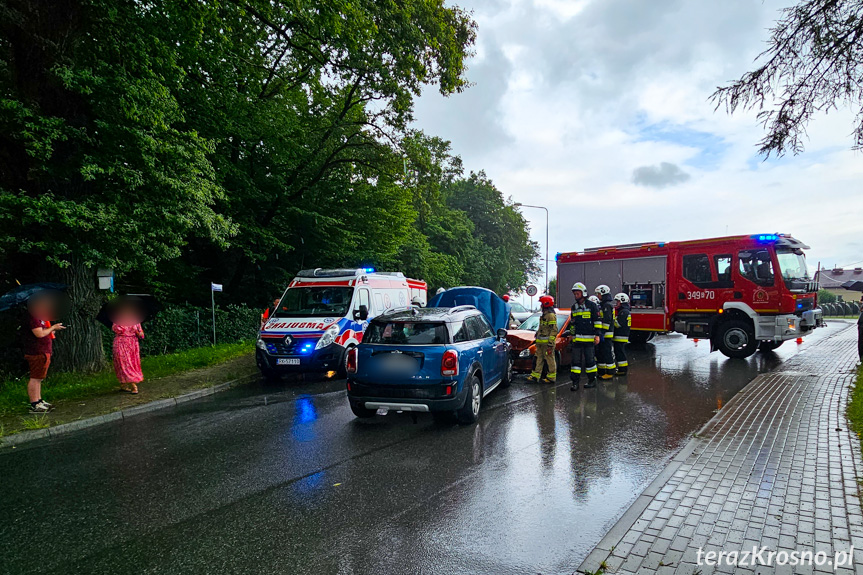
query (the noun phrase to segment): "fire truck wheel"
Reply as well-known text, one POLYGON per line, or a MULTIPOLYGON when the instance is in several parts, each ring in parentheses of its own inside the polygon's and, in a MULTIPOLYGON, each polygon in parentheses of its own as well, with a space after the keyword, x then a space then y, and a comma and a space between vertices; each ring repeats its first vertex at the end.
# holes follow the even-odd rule
POLYGON ((755 339, 751 323, 741 320, 734 320, 725 321, 719 327, 716 339, 717 346, 722 353, 730 358, 745 358, 749 357, 755 353, 758 347, 759 342, 755 339))
POLYGON ((629 338, 630 343, 637 345, 643 345, 650 341, 655 337, 656 333, 651 331, 631 331, 629 338))
POLYGON ((763 352, 767 352, 772 351, 776 349, 782 345, 783 341, 762 341, 759 345, 759 350, 763 352))

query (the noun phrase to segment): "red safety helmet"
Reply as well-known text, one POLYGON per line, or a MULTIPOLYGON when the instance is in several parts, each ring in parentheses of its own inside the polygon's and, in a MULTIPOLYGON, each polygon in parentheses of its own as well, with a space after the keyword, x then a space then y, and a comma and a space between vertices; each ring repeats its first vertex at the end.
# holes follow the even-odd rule
POLYGON ((544 295, 539 298, 539 303, 544 307, 554 307, 554 299, 552 296, 548 295, 544 295))
POLYGON ((506 302, 508 302, 510 300, 510 296, 508 294, 504 294, 502 297, 502 299, 506 302))

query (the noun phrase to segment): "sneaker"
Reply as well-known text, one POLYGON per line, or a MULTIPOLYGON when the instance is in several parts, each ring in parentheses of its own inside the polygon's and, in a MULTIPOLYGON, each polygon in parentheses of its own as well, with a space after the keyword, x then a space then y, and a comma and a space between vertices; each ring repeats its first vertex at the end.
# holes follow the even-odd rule
POLYGON ((42 400, 39 402, 47 406, 48 406, 49 409, 53 409, 54 407, 54 405, 46 401, 42 400))
POLYGON ((30 413, 39 414, 43 414, 48 412, 52 409, 44 401, 40 401, 34 405, 31 404, 30 413))

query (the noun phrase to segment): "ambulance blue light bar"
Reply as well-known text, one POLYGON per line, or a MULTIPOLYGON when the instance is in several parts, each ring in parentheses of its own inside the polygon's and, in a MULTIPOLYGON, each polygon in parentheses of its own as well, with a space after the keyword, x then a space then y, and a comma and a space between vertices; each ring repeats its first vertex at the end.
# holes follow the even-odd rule
POLYGON ((367 273, 375 273, 376 269, 373 267, 367 267, 362 269, 367 273))
POLYGON ((758 241, 763 242, 774 242, 780 239, 779 235, 775 234, 759 234, 760 235, 751 236, 758 241))

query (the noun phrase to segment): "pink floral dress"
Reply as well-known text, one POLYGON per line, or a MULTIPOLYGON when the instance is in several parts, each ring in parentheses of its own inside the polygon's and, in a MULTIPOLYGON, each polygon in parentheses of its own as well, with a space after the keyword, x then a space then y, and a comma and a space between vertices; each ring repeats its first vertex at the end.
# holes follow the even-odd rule
POLYGON ((122 384, 140 383, 144 378, 142 372, 140 358, 139 338, 143 340, 144 334, 140 324, 128 326, 114 324, 112 328, 115 334, 113 345, 113 363, 118 380, 122 384))

